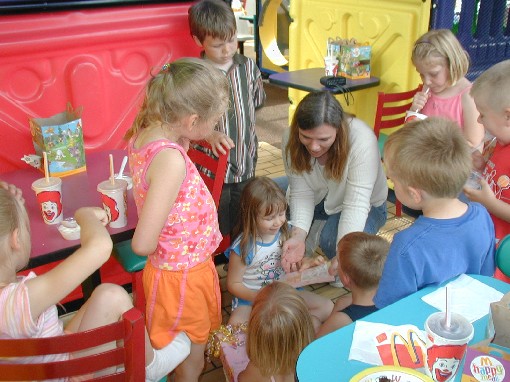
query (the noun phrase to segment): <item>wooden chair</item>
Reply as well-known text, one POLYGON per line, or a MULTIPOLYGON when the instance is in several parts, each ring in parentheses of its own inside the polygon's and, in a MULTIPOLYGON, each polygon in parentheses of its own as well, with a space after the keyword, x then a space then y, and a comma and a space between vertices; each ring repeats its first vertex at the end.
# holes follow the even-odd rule
MULTIPOLYGON (((217 208, 219 209, 219 203, 227 167, 227 161, 228 153, 217 157, 213 156, 210 145, 204 141, 191 144, 187 154, 195 164, 205 183, 211 193, 217 208)), ((125 271, 130 272, 132 276, 132 288, 134 304, 140 311, 145 311, 145 299, 142 280, 142 271, 145 265, 147 258, 143 256, 139 256, 134 253, 131 248, 131 239, 114 245, 114 256, 120 263, 125 271)), ((215 255, 224 252, 230 244, 230 236, 225 236, 216 251, 215 255)))
MULTIPOLYGON (((421 89, 421 85, 414 90, 398 93, 390 93, 378 92, 377 106, 374 124, 374 132, 378 140, 379 148, 381 154, 381 158, 383 158, 383 151, 384 145, 389 135, 403 126, 406 113, 410 109, 414 95, 421 89)), ((401 216, 402 212, 402 203, 395 197, 396 216, 401 216)), ((393 189, 393 183, 388 179, 388 187, 393 189)))
POLYGON ((138 309, 134 308, 123 314, 123 319, 115 323, 80 333, 70 334, 55 337, 28 339, 0 339, 0 381, 25 381, 44 380, 91 374, 109 367, 116 367, 116 371, 106 376, 88 379, 94 381, 129 381, 136 382, 145 380, 145 355, 144 351, 145 335, 145 326, 143 316, 138 309), (19 364, 6 362, 12 362, 17 357, 25 357, 67 353, 83 351, 112 341, 117 342, 117 346, 113 349, 97 354, 56 362, 19 364))

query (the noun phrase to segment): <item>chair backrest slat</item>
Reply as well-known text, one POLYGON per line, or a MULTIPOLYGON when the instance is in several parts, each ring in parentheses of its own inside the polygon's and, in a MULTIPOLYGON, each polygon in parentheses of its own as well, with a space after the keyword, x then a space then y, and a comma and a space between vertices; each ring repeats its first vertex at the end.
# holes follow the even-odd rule
POLYGON ((29 339, 0 339, 0 358, 5 358, 0 360, 0 381, 12 381, 43 380, 93 374, 108 367, 114 370, 109 376, 97 379, 103 381, 132 381, 145 380, 144 333, 145 328, 143 316, 139 310, 134 308, 123 315, 123 319, 116 323, 79 333, 47 338, 29 339), (21 364, 16 362, 16 357, 24 357, 72 353, 68 360, 60 361, 21 364), (74 353, 112 342, 118 344, 113 349, 81 357, 74 353), (124 370, 119 372, 115 371, 119 367, 124 370))

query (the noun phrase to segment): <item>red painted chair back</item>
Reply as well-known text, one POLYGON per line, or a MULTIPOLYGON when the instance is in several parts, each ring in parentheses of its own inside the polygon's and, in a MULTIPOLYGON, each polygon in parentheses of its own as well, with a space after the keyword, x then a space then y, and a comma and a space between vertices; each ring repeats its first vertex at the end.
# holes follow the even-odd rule
MULTIPOLYGON (((395 93, 390 93, 378 92, 377 106, 374 123, 374 131, 379 143, 379 148, 382 156, 384 145, 388 136, 395 131, 402 127, 405 119, 406 113, 411 107, 414 95, 423 87, 421 85, 410 91, 395 93)), ((402 203, 395 197, 396 216, 401 216, 402 212, 402 203)), ((388 180, 388 186, 393 189, 393 183, 388 180)))
POLYGON ((123 314, 123 319, 116 323, 79 333, 46 338, 24 339, 0 339, 0 381, 25 381, 44 380, 91 374, 106 368, 115 367, 118 370, 106 376, 88 379, 92 381, 129 381, 136 382, 145 380, 145 371, 144 334, 145 326, 143 316, 138 309, 134 308, 123 314), (65 361, 27 364, 5 363, 5 358, 37 356, 52 354, 71 353, 83 351, 109 342, 118 342, 116 347, 98 354, 93 354, 82 357, 77 356, 65 361))
POLYGON ((377 106, 374 124, 374 134, 379 138, 381 130, 390 129, 401 127, 404 123, 406 111, 410 110, 413 98, 417 91, 421 90, 421 84, 419 87, 413 90, 399 93, 390 93, 378 92, 378 97, 377 106))

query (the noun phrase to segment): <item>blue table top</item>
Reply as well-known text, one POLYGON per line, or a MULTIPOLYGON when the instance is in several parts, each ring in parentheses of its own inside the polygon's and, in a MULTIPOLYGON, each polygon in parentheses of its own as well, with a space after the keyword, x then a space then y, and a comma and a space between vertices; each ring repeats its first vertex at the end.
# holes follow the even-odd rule
MULTIPOLYGON (((349 381, 352 377, 361 371, 373 366, 359 361, 348 360, 355 324, 353 323, 347 326, 318 339, 307 346, 300 355, 296 368, 297 380, 303 382, 349 381)), ((396 325, 412 324, 423 330, 426 318, 431 314, 439 310, 424 302, 421 297, 432 292, 439 287, 435 286, 425 288, 395 303, 364 318, 363 321, 374 322, 396 325)), ((510 292, 510 285, 501 281, 488 276, 470 275, 470 276, 503 293, 510 292)), ((472 323, 476 332, 470 344, 482 341, 485 337, 488 315, 472 323)), ((454 381, 460 381, 462 373, 459 373, 454 381)), ((461 371, 463 365, 459 365, 461 371)))

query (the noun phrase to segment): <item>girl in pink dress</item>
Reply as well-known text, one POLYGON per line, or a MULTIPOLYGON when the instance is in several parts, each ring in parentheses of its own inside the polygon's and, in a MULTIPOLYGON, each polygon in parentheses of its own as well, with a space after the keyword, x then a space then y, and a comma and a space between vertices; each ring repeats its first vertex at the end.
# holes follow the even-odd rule
POLYGON ((149 257, 143 272, 143 282, 146 301, 146 323, 152 343, 155 348, 163 348, 182 332, 186 333, 192 342, 190 355, 176 370, 176 381, 197 381, 202 371, 204 363, 204 352, 209 333, 221 325, 221 309, 219 279, 211 256, 222 239, 218 226, 217 212, 213 199, 196 168, 187 155, 190 140, 200 140, 209 136, 228 105, 228 81, 220 71, 204 60, 186 58, 165 65, 159 73, 149 80, 145 99, 132 127, 127 133, 129 160, 133 182, 133 193, 138 212, 139 219, 132 241, 132 250, 139 255, 149 257))
POLYGON ((484 127, 477 122, 478 114, 475 104, 469 93, 472 84, 465 76, 469 67, 469 56, 451 30, 443 29, 428 31, 417 40, 414 46, 411 59, 423 82, 423 90, 415 94, 411 108, 412 111, 418 111, 425 115, 443 117, 457 122, 470 145, 474 148, 478 147, 484 138, 484 127))

